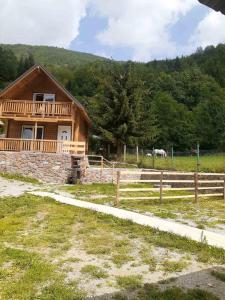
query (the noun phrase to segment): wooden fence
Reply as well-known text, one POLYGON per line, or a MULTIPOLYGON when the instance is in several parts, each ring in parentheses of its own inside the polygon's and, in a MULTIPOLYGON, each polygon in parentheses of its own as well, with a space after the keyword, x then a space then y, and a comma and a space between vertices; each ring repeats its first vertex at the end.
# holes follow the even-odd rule
POLYGON ((24 139, 2 138, 0 138, 0 151, 16 151, 14 152, 27 151, 39 152, 48 153, 65 153, 81 155, 85 155, 85 142, 72 142, 68 141, 48 140, 42 140, 24 139))
POLYGON ((116 193, 115 204, 118 206, 121 200, 159 200, 159 203, 162 204, 163 200, 170 199, 183 199, 188 198, 193 199, 198 204, 200 197, 223 197, 225 202, 225 174, 221 173, 206 173, 178 172, 156 171, 151 172, 147 171, 117 171, 116 189, 116 193), (127 193, 131 193, 148 192, 157 192, 160 194, 157 196, 123 196, 127 193), (175 195, 165 196, 163 193, 167 191, 189 191, 194 193, 185 195, 175 195), (157 184, 157 187, 127 187, 125 188, 121 185, 138 184, 143 184, 141 183, 152 184, 157 184), (175 177, 179 178, 182 177, 188 177, 188 179, 176 179, 175 177), (171 187, 167 186, 171 183, 171 187), (133 179, 137 177, 140 179, 133 179), (201 193, 205 191, 207 193, 201 193), (223 191, 219 193, 218 191, 223 191))

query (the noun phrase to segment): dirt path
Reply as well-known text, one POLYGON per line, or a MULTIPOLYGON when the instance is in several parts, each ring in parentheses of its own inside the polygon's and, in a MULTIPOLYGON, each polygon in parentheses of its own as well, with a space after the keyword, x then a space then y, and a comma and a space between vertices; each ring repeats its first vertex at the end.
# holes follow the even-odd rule
POLYGON ((138 224, 158 229, 162 231, 176 234, 180 236, 186 237, 194 241, 207 243, 209 245, 214 246, 225 249, 225 239, 223 234, 216 233, 196 228, 186 225, 182 224, 172 221, 165 220, 157 217, 152 217, 118 208, 82 201, 56 194, 47 192, 32 192, 32 194, 39 196, 45 196, 50 197, 59 202, 83 208, 91 209, 91 210, 100 212, 120 218, 130 220, 138 224))
POLYGON ((6 179, 2 177, 0 177, 0 197, 12 196, 15 197, 19 196, 29 191, 33 191, 37 189, 37 186, 33 185, 29 183, 25 183, 20 181, 6 179))

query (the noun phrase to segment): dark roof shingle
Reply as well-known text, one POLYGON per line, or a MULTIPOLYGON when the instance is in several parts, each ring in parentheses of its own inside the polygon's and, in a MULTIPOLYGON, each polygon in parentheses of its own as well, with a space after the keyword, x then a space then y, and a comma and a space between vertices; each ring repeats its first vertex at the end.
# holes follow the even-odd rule
POLYGON ((225 13, 225 0, 199 0, 199 2, 210 7, 211 8, 215 9, 214 10, 222 12, 224 15, 225 13))

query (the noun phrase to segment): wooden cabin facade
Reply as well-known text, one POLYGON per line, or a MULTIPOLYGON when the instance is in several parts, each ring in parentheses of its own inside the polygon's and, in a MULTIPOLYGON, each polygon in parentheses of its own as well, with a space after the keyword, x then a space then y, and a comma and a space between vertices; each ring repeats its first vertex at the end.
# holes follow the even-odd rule
POLYGON ((83 155, 88 151, 88 130, 90 126, 90 120, 82 105, 42 66, 34 66, 0 93, 0 119, 4 124, 4 134, 0 136, 0 151, 37 151, 51 153, 62 152, 83 155))

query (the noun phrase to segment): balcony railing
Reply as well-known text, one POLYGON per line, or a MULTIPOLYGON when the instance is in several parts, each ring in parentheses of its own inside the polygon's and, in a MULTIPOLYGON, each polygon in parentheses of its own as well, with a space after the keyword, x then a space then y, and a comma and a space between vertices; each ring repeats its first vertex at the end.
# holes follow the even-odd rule
POLYGON ((72 103, 60 102, 43 102, 23 100, 0 100, 0 116, 20 116, 39 117, 43 117, 47 118, 52 117, 60 117, 71 118, 72 114, 72 103))
POLYGON ((85 155, 85 142, 62 141, 52 140, 42 140, 24 139, 2 138, 0 138, 0 151, 13 151, 17 152, 26 151, 38 152, 49 153, 64 153, 80 155, 85 155))

